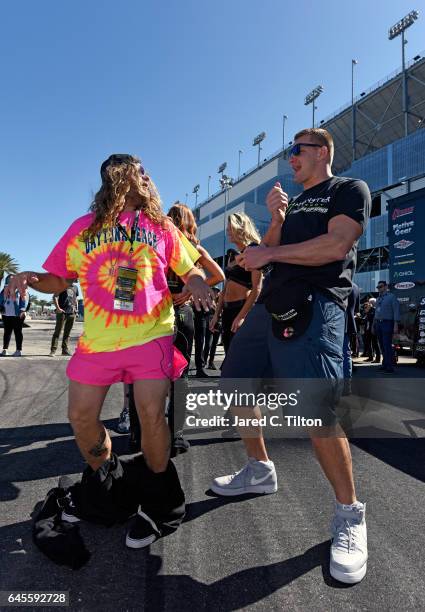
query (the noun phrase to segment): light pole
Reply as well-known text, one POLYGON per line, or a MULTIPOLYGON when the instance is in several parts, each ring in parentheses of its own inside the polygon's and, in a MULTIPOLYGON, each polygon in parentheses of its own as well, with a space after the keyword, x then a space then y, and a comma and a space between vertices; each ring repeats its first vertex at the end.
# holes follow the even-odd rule
POLYGON ((405 63, 405 46, 408 42, 405 38, 405 30, 413 24, 417 20, 419 15, 417 10, 412 11, 402 19, 389 29, 388 37, 390 41, 400 35, 402 38, 402 73, 403 95, 403 100, 404 128, 405 136, 408 136, 408 108, 409 106, 407 84, 407 75, 405 63))
POLYGON ((282 137, 282 157, 285 158, 285 124, 287 119, 289 118, 284 113, 283 118, 282 137))
POLYGON ((224 269, 225 263, 225 257, 226 235, 226 218, 228 199, 228 193, 232 186, 233 182, 232 178, 224 174, 221 175, 220 182, 221 186, 224 191, 224 203, 223 226, 223 253, 222 266, 224 269))
POLYGON ((317 110, 317 108, 315 104, 315 101, 320 95, 324 90, 322 85, 319 85, 308 94, 307 95, 305 99, 304 103, 306 106, 312 103, 312 126, 314 129, 315 123, 315 110, 317 110))
POLYGON ((210 174, 208 177, 208 181, 207 190, 208 196, 207 196, 209 200, 210 194, 210 182, 212 177, 211 176, 210 174))
POLYGON ((266 132, 262 132, 254 138, 252 147, 253 146, 258 146, 258 163, 257 165, 259 168, 260 164, 260 156, 262 148, 261 146, 261 142, 266 138, 266 132))
POLYGON ((238 180, 240 179, 240 175, 241 159, 241 154, 243 154, 243 150, 239 149, 238 154, 238 180))
POLYGON ((351 92, 352 114, 352 160, 354 161, 356 157, 356 118, 354 102, 354 66, 358 64, 358 62, 356 59, 352 59, 351 80, 351 92))
POLYGON ((195 195, 195 209, 197 206, 198 194, 199 188, 200 190, 200 185, 198 184, 193 188, 193 192, 195 195))

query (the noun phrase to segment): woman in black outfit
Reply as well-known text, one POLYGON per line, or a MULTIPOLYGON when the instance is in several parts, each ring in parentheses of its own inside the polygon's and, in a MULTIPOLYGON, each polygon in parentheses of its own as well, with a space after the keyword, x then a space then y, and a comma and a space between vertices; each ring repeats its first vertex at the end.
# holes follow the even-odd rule
MULTIPOLYGON (((199 312, 192 309, 190 294, 186 290, 183 282, 170 270, 167 276, 168 285, 173 299, 175 314, 175 323, 176 333, 174 343, 189 363, 182 374, 182 379, 187 379, 195 331, 195 318, 199 312)), ((197 265, 207 273, 206 283, 211 287, 224 280, 224 275, 222 270, 209 254, 200 244, 196 236, 197 228, 192 211, 185 205, 178 202, 170 208, 168 215, 176 226, 198 251, 200 255, 197 265)), ((169 407, 169 423, 174 436, 174 452, 184 452, 189 448, 189 444, 183 437, 183 431, 185 415, 185 407, 184 402, 176 401, 172 391, 169 407)), ((199 351, 202 357, 203 344, 199 351)), ((197 374, 199 373, 198 362, 197 365, 197 374)), ((205 314, 201 311, 200 315, 205 314)))
MULTIPOLYGON (((257 270, 249 272, 237 264, 236 259, 231 260, 230 256, 225 269, 226 282, 210 324, 210 330, 215 330, 220 314, 222 314, 222 339, 225 352, 227 354, 232 338, 244 321, 248 313, 253 306, 261 290, 262 272, 257 270)), ((252 220, 243 212, 230 214, 228 219, 227 234, 229 240, 235 244, 241 253, 249 245, 260 244, 261 238, 252 220)))

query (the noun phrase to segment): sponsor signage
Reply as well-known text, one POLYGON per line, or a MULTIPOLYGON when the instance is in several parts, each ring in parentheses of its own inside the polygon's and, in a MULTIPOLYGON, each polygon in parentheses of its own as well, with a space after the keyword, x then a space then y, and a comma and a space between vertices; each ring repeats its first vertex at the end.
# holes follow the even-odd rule
POLYGON ((414 282, 398 282, 400 283, 396 283, 394 286, 395 289, 404 290, 410 289, 416 286, 414 282))
POLYGON ((422 239, 425 228, 425 189, 420 189, 389 201, 389 228, 390 284, 396 289, 404 290, 412 288, 419 283, 425 282, 425 250, 422 239), (403 269, 406 265, 408 269, 403 269))
POLYGON ((393 221, 400 217, 408 215, 413 213, 414 209, 414 205, 409 207, 403 208, 402 209, 396 208, 393 211, 391 217, 393 221))
POLYGON ((405 240, 400 240, 393 244, 394 248, 399 249, 406 249, 413 245, 414 243, 413 241, 405 240))

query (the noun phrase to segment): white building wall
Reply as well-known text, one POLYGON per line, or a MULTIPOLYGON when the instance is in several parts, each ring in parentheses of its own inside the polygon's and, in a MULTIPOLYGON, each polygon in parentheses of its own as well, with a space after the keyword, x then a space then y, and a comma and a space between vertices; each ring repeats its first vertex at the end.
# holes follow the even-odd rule
MULTIPOLYGON (((222 232, 227 225, 227 221, 229 214, 236 212, 245 212, 245 201, 236 206, 230 211, 226 213, 226 218, 224 218, 224 212, 213 219, 203 224, 198 227, 198 237, 201 241, 217 233, 222 232)), ((224 206, 224 200, 223 203, 224 206)))

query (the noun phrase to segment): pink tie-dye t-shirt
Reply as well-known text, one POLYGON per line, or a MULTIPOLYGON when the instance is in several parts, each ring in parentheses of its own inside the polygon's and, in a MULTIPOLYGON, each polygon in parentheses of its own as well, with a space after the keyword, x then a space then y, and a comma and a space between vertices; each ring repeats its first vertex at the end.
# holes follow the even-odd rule
MULTIPOLYGON (((199 253, 168 219, 164 228, 155 223, 141 212, 131 254, 130 243, 118 227, 104 228, 91 240, 85 240, 83 233, 92 224, 93 212, 74 221, 42 266, 47 272, 69 279, 79 279, 84 301, 84 331, 79 340, 77 350, 86 353, 109 352, 143 344, 157 338, 173 334, 174 316, 173 304, 166 277, 169 267, 180 276, 185 275, 199 258, 199 253), (114 309, 114 299, 118 266, 137 269, 137 279, 133 313, 114 309)), ((130 237, 136 213, 131 211, 120 213, 119 222, 130 237)))

